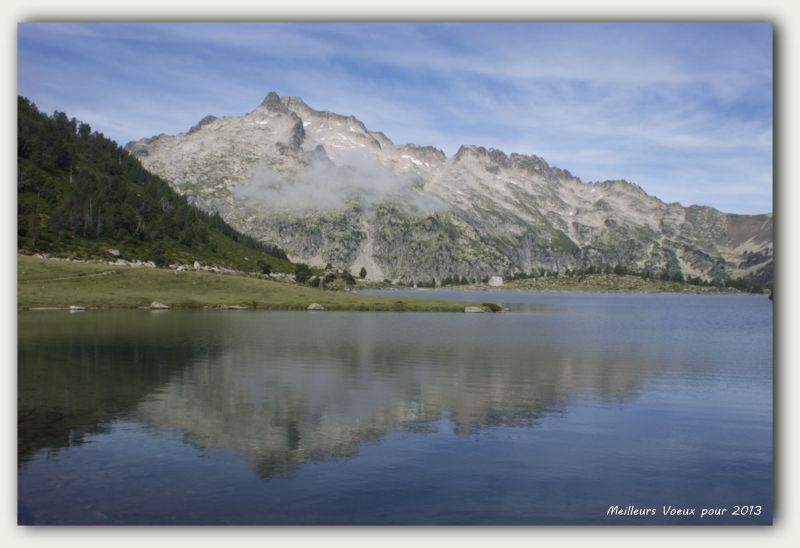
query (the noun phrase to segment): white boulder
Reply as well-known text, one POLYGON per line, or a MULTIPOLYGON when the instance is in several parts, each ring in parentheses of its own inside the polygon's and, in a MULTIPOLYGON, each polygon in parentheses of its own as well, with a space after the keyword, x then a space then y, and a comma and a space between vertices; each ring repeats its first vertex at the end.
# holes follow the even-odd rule
POLYGON ((488 285, 494 287, 498 287, 503 285, 503 281, 502 277, 498 276, 493 276, 488 280, 488 285))

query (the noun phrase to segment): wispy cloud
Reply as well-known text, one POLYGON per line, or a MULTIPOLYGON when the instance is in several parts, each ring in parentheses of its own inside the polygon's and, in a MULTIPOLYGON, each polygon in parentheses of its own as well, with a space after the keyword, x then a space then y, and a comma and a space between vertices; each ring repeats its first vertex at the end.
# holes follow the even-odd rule
POLYGON ((538 155, 588 180, 625 177, 669 202, 700 203, 738 212, 769 211, 772 199, 772 38, 769 24, 711 23, 367 24, 212 24, 87 24, 21 24, 19 28, 19 90, 45 110, 59 109, 81 118, 121 143, 155 134, 185 131, 205 114, 234 115, 254 109, 269 89, 302 97, 314 108, 356 115, 370 128, 384 131, 393 141, 435 145, 451 155, 464 142, 538 155))

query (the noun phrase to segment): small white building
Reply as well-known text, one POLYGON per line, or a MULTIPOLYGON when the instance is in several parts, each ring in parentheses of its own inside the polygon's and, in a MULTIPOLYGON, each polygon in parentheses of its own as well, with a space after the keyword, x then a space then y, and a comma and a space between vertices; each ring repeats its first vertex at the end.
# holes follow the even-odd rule
POLYGON ((503 281, 502 277, 498 276, 493 276, 488 280, 488 285, 494 287, 498 287, 503 285, 503 281))

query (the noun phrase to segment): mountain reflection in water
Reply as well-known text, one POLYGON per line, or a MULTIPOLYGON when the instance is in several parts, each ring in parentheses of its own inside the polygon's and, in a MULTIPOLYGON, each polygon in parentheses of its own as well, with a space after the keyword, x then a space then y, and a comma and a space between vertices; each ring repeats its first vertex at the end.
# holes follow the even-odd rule
MULTIPOLYGON (((78 524, 101 523, 136 524, 427 524, 640 523, 640 517, 607 517, 608 505, 763 505, 763 513, 744 522, 770 524, 772 492, 772 304, 757 297, 497 294, 491 297, 514 312, 495 314, 221 311, 99 311, 83 313, 27 312, 19 314, 18 419, 18 498, 22 523, 78 524)), ((660 517, 649 523, 694 523, 691 519, 660 517)), ((455 297, 487 300, 486 294, 459 294, 455 297)), ((729 516, 713 523, 743 523, 729 516)))
POLYGON ((383 337, 368 327, 382 319, 325 318, 348 326, 335 334, 318 335, 312 343, 281 320, 250 327, 251 337, 258 337, 258 329, 269 329, 276 342, 261 354, 230 348, 211 360, 199 360, 175 376, 164 386, 137 406, 135 417, 156 428, 180 430, 196 446, 244 450, 256 462, 261 475, 288 474, 293 464, 352 455, 359 444, 373 441, 389 430, 427 431, 444 418, 453 424, 455 433, 468 433, 484 426, 515 425, 531 427, 547 412, 559 412, 571 398, 599 396, 608 399, 623 399, 633 392, 641 379, 636 361, 621 353, 593 355, 523 345, 488 348, 484 345, 456 345, 444 341, 410 342, 390 333, 383 337))
POLYGON ((351 456, 360 444, 373 442, 389 431, 431 432, 443 418, 452 423, 454 433, 472 433, 484 426, 513 425, 532 427, 545 413, 559 413, 571 398, 597 397, 620 401, 634 393, 641 380, 641 360, 634 354, 617 351, 571 350, 529 334, 522 337, 500 325, 480 327, 481 337, 473 338, 478 325, 465 315, 436 315, 435 325, 419 324, 414 314, 350 313, 252 313, 172 312, 168 314, 99 312, 65 319, 56 313, 24 315, 20 333, 20 367, 19 459, 23 463, 39 448, 55 449, 80 443, 86 433, 100 433, 116 418, 136 419, 158 429, 181 431, 185 440, 199 447, 232 449, 247 453, 262 476, 286 475, 298 463, 351 456))

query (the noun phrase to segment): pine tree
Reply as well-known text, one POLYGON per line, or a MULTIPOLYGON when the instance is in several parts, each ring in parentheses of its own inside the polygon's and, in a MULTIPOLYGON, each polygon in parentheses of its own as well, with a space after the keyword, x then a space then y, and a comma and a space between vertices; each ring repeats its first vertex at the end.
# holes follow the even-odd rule
POLYGON ((311 277, 312 273, 308 265, 302 263, 298 263, 295 267, 295 281, 300 284, 306 283, 311 277))

